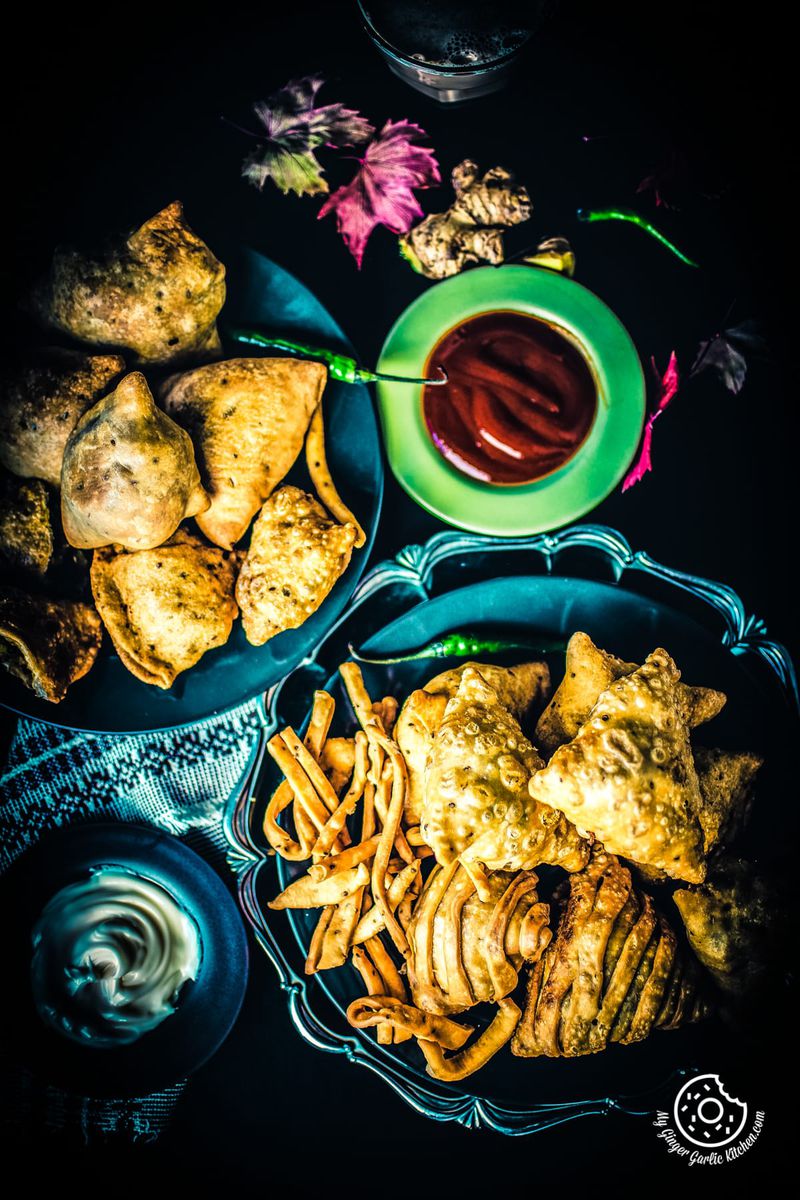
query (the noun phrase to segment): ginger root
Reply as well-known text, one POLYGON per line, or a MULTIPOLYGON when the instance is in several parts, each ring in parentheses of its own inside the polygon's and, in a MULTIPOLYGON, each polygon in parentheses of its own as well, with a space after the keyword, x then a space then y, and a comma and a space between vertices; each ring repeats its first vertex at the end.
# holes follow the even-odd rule
POLYGON ((440 279, 455 275, 472 263, 498 264, 504 260, 503 230, 528 219, 531 212, 531 201, 525 188, 513 182, 513 176, 502 167, 491 168, 481 176, 479 166, 468 158, 454 168, 451 178, 456 197, 449 209, 442 213, 430 215, 399 239, 401 253, 415 270, 429 278, 440 279))

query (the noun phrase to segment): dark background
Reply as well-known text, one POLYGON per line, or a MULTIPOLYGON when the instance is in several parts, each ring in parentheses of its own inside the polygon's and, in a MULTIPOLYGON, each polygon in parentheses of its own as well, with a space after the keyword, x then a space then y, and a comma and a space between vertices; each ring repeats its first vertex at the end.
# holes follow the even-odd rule
MULTIPOLYGON (((5 49, 5 193, 11 207, 1 265, 5 331, 20 336, 13 309, 28 280, 45 266, 54 245, 136 225, 173 199, 183 199, 190 223, 224 260, 226 247, 243 240, 273 257, 317 291, 370 365, 393 319, 428 285, 400 260, 391 234, 377 230, 358 273, 330 218, 316 222, 317 200, 257 191, 240 178, 240 164, 250 143, 220 117, 248 123, 248 106, 293 77, 319 70, 329 82, 322 99, 342 100, 374 121, 408 117, 426 128, 445 175, 465 156, 512 168, 533 196, 533 219, 508 239, 510 252, 544 236, 566 234, 577 253, 577 277, 611 305, 628 327, 645 362, 653 354, 663 369, 672 348, 687 369, 700 341, 749 317, 763 321, 769 352, 752 365, 744 391, 734 398, 708 373, 685 387, 655 431, 654 473, 628 494, 615 493, 587 519, 608 523, 662 562, 731 584, 774 635, 796 649, 794 562, 795 459, 792 294, 796 264, 795 129, 786 110, 793 82, 788 30, 776 7, 697 3, 599 5, 568 1, 557 6, 512 88, 464 107, 440 108, 390 75, 359 29, 354 4, 293 1, 281 6, 225 4, 191 12, 145 4, 129 9, 18 10, 5 49), (634 205, 703 265, 694 272, 630 225, 579 225, 577 207, 634 205), (636 196, 638 182, 669 161, 680 165, 666 191, 678 207, 655 209, 651 192, 636 196)), ((58 1180, 69 1166, 101 1176, 182 1181, 189 1188, 289 1185, 294 1193, 462 1193, 585 1182, 645 1190, 656 1179, 692 1192, 775 1170, 788 1161, 788 1111, 777 1101, 781 1074, 794 1084, 784 1045, 765 1058, 745 1097, 769 1115, 757 1147, 731 1168, 692 1171, 668 1157, 644 1123, 625 1117, 594 1118, 525 1140, 479 1135, 418 1119, 374 1077, 306 1048, 293 1032, 266 959, 256 952, 246 1009, 226 1047, 190 1083, 172 1127, 157 1148, 80 1147, 40 1130, 31 1131, 39 1181, 58 1180)), ((383 556, 442 527, 409 501, 390 477, 376 553, 383 556)), ((346 181, 353 164, 327 157, 331 186, 346 181)), ((422 195, 426 212, 449 204, 449 188, 422 195)), ((17 1142, 10 1154, 31 1163, 31 1147, 17 1142)))

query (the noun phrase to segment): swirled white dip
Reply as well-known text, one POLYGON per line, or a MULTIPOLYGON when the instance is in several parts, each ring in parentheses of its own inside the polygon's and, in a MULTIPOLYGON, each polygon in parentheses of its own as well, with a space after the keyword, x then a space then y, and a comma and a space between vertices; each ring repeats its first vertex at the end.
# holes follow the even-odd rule
POLYGON ((63 888, 49 900, 33 930, 32 988, 35 1005, 41 1017, 52 1027, 73 1040, 90 1046, 107 1047, 130 1043, 151 1030, 174 1012, 184 985, 197 977, 202 955, 201 937, 194 921, 164 887, 124 867, 109 865, 96 867, 87 878, 63 888))

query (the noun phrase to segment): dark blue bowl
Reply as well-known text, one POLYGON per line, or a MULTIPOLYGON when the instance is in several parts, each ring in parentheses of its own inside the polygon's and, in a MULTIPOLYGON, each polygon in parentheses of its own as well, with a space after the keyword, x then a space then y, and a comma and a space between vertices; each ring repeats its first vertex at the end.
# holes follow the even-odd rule
POLYGON ((1 911, 14 916, 6 932, 12 943, 6 974, 10 1002, 4 1033, 14 1055, 46 1083, 56 1084, 81 1095, 118 1097, 149 1094, 181 1080, 208 1060, 228 1035, 242 1006, 248 974, 248 952, 244 926, 233 898, 211 866, 174 837, 144 826, 124 823, 90 823, 51 832, 15 863, 0 883, 1 911), (204 951, 197 979, 183 991, 177 1010, 135 1043, 107 1049, 78 1045, 45 1025, 36 1011, 31 990, 32 928, 47 902, 60 889, 85 877, 92 868, 104 864, 122 865, 162 884, 195 919, 204 951))

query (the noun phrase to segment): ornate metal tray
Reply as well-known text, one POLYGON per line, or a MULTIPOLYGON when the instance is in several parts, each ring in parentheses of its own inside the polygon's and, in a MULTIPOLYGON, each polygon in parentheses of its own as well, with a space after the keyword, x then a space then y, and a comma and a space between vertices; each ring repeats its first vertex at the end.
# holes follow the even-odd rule
MULTIPOLYGON (((769 639, 762 620, 747 614, 739 597, 726 585, 691 576, 657 563, 645 551, 634 552, 621 534, 600 525, 579 525, 555 534, 506 540, 447 531, 401 551, 395 559, 378 564, 362 581, 347 611, 318 647, 264 697, 262 733, 249 767, 226 809, 225 828, 241 906, 259 943, 275 967, 295 1027, 308 1044, 374 1072, 418 1112, 430 1118, 515 1135, 530 1133, 574 1118, 613 1111, 644 1115, 677 1089, 676 1076, 703 1069, 720 1070, 742 1050, 718 1020, 672 1033, 657 1033, 643 1043, 573 1060, 516 1060, 506 1053, 497 1055, 485 1070, 454 1087, 427 1077, 411 1046, 381 1047, 348 1026, 342 1012, 359 991, 356 973, 343 969, 305 978, 302 966, 313 923, 301 913, 270 912, 265 902, 287 882, 287 864, 271 856, 261 830, 266 801, 278 778, 264 747, 280 722, 302 727, 312 689, 327 685, 336 692, 335 668, 348 656, 348 641, 377 655, 408 652, 453 629, 553 638, 585 628, 599 643, 629 659, 665 643, 690 681, 721 687, 731 699, 713 727, 713 743, 759 750, 767 760, 746 842, 747 857, 766 858, 786 839, 795 819, 790 807, 778 804, 789 769, 787 749, 799 706, 796 673, 785 647, 769 639)), ((400 694, 449 663, 426 662, 364 671, 367 685, 400 694)))

